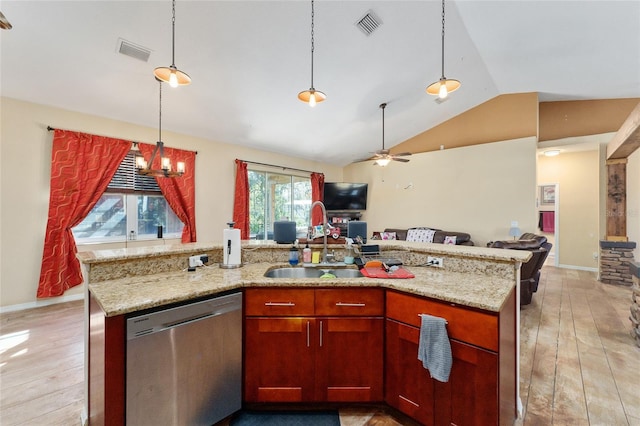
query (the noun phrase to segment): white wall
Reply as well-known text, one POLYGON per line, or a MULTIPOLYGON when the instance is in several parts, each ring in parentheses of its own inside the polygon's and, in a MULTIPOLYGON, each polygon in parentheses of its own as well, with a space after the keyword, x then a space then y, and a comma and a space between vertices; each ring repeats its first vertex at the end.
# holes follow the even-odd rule
POLYGON ((367 221, 369 237, 375 231, 381 231, 387 228, 405 228, 419 226, 427 226, 451 231, 468 232, 476 245, 484 246, 488 241, 510 239, 508 231, 512 220, 518 221, 522 232, 536 232, 537 220, 535 203, 536 187, 536 138, 526 138, 517 140, 492 143, 468 147, 411 155, 409 163, 393 162, 386 167, 372 166, 371 162, 354 163, 345 168, 344 175, 346 181, 369 182, 369 205, 362 219, 367 221))
MULTIPOLYGON (((155 144, 158 128, 150 128, 2 97, 0 115, 0 186, 1 190, 0 209, 0 307, 36 303, 36 294, 48 211, 51 152, 53 133, 46 130, 47 126, 155 144)), ((223 228, 232 217, 235 167, 234 160, 237 158, 326 173, 326 180, 342 181, 342 167, 308 161, 204 139, 181 135, 163 130, 163 140, 167 146, 197 151, 196 164, 196 216, 198 241, 221 242, 223 228)), ((65 296, 79 296, 82 290, 79 286, 66 292, 65 296)))

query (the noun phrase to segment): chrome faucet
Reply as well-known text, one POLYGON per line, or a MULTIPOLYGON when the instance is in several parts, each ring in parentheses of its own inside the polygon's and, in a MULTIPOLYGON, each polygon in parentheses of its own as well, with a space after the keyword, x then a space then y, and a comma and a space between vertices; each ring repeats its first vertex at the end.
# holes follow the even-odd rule
POLYGON ((324 264, 328 263, 327 256, 328 256, 326 228, 327 224, 327 218, 325 205, 320 201, 315 201, 311 206, 309 213, 310 217, 310 228, 314 227, 313 226, 312 219, 312 213, 315 206, 318 205, 321 207, 323 218, 322 228, 323 234, 323 250, 322 263, 324 264))

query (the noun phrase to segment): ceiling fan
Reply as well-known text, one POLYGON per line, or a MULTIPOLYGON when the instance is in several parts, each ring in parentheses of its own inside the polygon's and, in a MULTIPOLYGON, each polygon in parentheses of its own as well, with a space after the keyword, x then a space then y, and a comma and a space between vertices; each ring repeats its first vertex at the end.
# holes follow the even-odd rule
POLYGON ((383 167, 389 164, 390 161, 408 162, 411 160, 404 158, 400 157, 410 156, 412 154, 410 152, 406 152, 395 154, 391 154, 389 149, 385 149, 384 140, 385 133, 384 126, 384 112, 387 105, 386 103, 381 103, 380 107, 382 111, 382 149, 374 152, 374 157, 371 159, 375 160, 373 165, 378 165, 383 167))

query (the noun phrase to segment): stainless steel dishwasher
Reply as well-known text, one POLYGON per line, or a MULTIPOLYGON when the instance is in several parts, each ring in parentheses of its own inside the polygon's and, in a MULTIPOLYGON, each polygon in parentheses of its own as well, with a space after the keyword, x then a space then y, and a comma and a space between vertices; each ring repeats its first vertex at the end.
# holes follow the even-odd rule
POLYGON ((126 422, 128 426, 165 425, 211 425, 241 409, 242 353, 242 293, 236 293, 186 305, 127 318, 126 385, 126 422))

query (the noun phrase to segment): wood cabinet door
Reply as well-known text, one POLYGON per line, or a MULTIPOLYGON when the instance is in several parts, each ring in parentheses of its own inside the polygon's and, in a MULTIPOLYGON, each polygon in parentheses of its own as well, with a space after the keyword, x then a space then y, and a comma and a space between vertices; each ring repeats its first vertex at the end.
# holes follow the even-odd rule
POLYGON ((387 318, 386 323, 386 351, 385 374, 385 402, 393 407, 424 424, 431 425, 434 421, 434 381, 418 359, 419 329, 387 318))
POLYGON ((253 317, 245 319, 245 402, 305 402, 314 400, 314 365, 317 337, 315 319, 300 317, 280 317, 274 318, 253 317))
POLYGON ((384 342, 383 333, 384 321, 382 317, 351 317, 347 318, 331 317, 316 318, 318 333, 316 365, 317 400, 332 402, 381 402, 383 398, 383 362, 384 342))
POLYGON ((476 425, 481 426, 498 424, 499 420, 498 371, 498 359, 497 354, 456 340, 451 340, 451 345, 453 360, 451 374, 447 383, 435 382, 435 425, 476 425))

